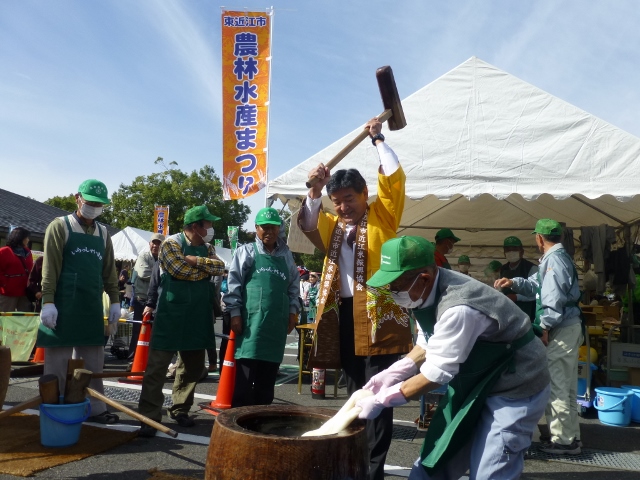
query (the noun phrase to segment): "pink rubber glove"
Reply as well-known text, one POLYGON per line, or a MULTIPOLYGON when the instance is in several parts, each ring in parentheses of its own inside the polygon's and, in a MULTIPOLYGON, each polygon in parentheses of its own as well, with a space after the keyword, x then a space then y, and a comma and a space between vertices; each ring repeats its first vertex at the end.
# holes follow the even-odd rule
POLYGON ((391 365, 388 369, 382 371, 374 376, 364 385, 363 389, 369 390, 376 394, 383 388, 389 387, 405 380, 415 375, 419 372, 418 368, 413 360, 406 357, 391 365))
POLYGON ((363 398, 356 402, 356 406, 362 408, 362 410, 359 414, 357 418, 370 420, 376 418, 384 408, 400 406, 409 403, 400 390, 402 383, 398 383, 390 387, 381 389, 376 395, 363 398))

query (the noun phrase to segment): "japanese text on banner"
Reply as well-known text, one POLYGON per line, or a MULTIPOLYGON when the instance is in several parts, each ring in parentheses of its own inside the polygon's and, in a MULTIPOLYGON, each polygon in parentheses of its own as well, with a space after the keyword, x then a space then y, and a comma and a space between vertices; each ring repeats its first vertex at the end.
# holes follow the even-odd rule
POLYGON ((159 233, 166 236, 169 234, 169 227, 168 223, 169 219, 169 206, 162 206, 156 205, 154 215, 154 232, 159 233))
POLYGON ((271 45, 270 32, 272 12, 246 12, 222 11, 222 73, 223 103, 223 191, 225 200, 242 199, 254 194, 266 185, 267 177, 267 145, 271 45))

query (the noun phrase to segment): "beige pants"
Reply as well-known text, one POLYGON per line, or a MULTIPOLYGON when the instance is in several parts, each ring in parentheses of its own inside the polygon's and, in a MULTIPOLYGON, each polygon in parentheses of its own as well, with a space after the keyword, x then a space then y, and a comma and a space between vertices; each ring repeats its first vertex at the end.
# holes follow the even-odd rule
POLYGON ((12 312, 16 311, 23 312, 33 312, 34 308, 33 304, 28 300, 26 296, 14 297, 10 296, 0 295, 0 312, 12 312))
POLYGON ((548 366, 551 378, 551 392, 545 412, 546 421, 549 426, 552 441, 564 445, 569 445, 576 439, 580 438, 579 424, 577 406, 577 382, 578 350, 583 341, 581 324, 579 323, 567 327, 552 329, 549 334, 549 342, 547 348, 548 366))

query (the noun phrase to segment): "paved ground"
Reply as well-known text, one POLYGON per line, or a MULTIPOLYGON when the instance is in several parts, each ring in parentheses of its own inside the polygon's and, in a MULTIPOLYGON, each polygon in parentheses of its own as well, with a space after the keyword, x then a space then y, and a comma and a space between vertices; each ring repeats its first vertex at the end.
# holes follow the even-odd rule
MULTIPOLYGON (((181 434, 175 439, 160 435, 152 439, 137 438, 126 444, 105 453, 38 473, 36 478, 70 479, 74 478, 111 479, 117 474, 126 479, 149 479, 149 469, 155 468, 173 474, 203 479, 209 439, 215 418, 194 406, 193 414, 198 424, 192 428, 181 428, 165 416, 162 421, 181 434)), ((523 478, 545 480, 594 479, 613 480, 640 479, 640 426, 621 428, 603 426, 592 413, 581 419, 581 429, 585 452, 580 458, 581 464, 574 461, 548 461, 538 454, 526 460, 523 478)), ((394 433, 398 438, 393 441, 387 459, 387 479, 406 477, 413 462, 418 457, 421 444, 420 434, 415 431, 413 422, 419 414, 419 402, 412 402, 408 405, 394 410, 396 428, 394 433)), ((339 409, 347 399, 346 390, 338 389, 338 398, 333 398, 333 376, 328 374, 327 398, 323 400, 312 400, 308 377, 303 385, 301 394, 297 393, 296 335, 291 335, 285 357, 274 403, 324 407, 339 409)), ((35 379, 15 379, 9 388, 6 404, 11 405, 32 397, 37 389, 35 379)), ((135 407, 136 390, 113 381, 105 382, 108 394, 117 398, 127 406, 135 407)), ((210 402, 217 390, 218 374, 211 374, 197 388, 197 402, 210 402)), ((108 347, 105 353, 108 370, 124 369, 126 362, 111 356, 108 347)), ((139 423, 122 414, 120 428, 136 429, 139 423)), ((0 474, 0 480, 18 478, 0 474)), ((169 395, 172 384, 169 380, 165 387, 169 395)), ((219 446, 220 454, 224 454, 224 446, 219 446)))

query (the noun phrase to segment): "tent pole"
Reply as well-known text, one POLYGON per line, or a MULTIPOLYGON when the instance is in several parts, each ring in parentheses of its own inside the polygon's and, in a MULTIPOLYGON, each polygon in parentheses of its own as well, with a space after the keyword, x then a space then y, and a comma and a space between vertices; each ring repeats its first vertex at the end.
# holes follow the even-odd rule
POLYGON ((621 225, 625 226, 628 224, 627 223, 602 210, 598 208, 584 200, 580 198, 577 195, 573 194, 570 197, 589 207, 594 210, 611 219, 617 222, 621 225))

